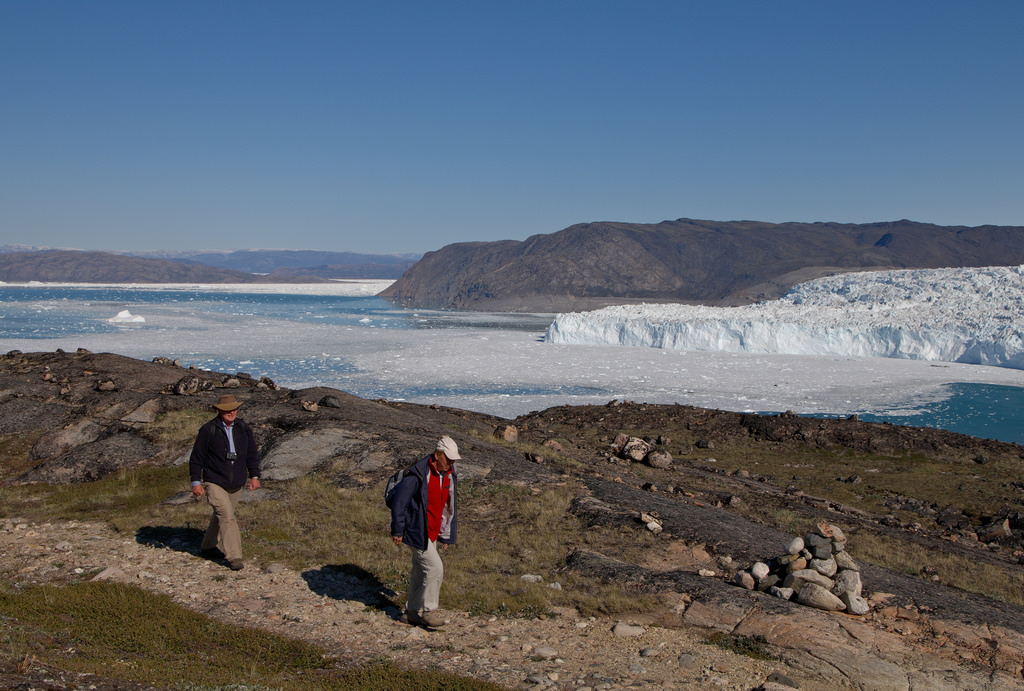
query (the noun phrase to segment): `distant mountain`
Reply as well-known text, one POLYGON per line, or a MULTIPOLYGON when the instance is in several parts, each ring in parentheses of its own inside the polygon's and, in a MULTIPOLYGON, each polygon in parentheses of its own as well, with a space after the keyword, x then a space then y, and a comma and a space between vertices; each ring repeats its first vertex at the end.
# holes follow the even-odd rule
POLYGON ((142 258, 104 252, 64 250, 0 252, 0 281, 11 282, 41 281, 46 282, 99 283, 246 283, 265 281, 266 278, 245 272, 160 259, 142 258))
POLYGON ((367 254, 310 250, 287 250, 254 249, 233 251, 155 252, 131 252, 126 254, 175 260, 258 274, 268 274, 282 279, 304 277, 379 279, 398 278, 420 258, 420 254, 367 254))
POLYGON ((408 307, 541 312, 575 311, 631 302, 676 302, 716 305, 740 305, 777 297, 796 284, 830 274, 865 270, 1024 265, 1024 227, 947 227, 904 220, 871 224, 727 222, 681 219, 654 224, 605 222, 574 225, 553 234, 535 235, 523 241, 480 242, 452 244, 427 254, 381 295, 408 307))
POLYGON ((396 279, 417 261, 419 254, 378 255, 308 250, 172 251, 132 252, 92 252, 34 247, 22 245, 0 246, 0 280, 18 282, 33 280, 41 281, 143 283, 188 282, 317 282, 330 279, 396 279))

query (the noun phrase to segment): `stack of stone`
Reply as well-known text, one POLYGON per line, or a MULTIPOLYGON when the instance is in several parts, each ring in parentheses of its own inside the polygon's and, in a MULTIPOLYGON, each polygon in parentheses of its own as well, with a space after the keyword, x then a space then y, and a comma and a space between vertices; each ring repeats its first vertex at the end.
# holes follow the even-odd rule
POLYGON ((745 588, 769 593, 778 597, 827 611, 845 611, 851 614, 864 615, 871 609, 862 595, 862 585, 859 567, 846 551, 846 537, 838 526, 822 521, 805 537, 796 537, 788 545, 785 554, 770 559, 767 563, 757 561, 750 569, 737 572, 733 583, 745 588))

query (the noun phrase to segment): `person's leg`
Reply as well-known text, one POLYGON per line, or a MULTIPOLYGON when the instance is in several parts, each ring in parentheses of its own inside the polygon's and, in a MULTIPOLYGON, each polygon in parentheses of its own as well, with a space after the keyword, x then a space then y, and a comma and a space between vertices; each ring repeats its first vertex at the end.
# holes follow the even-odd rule
MULTIPOLYGON (((203 539, 201 545, 201 550, 205 553, 215 549, 220 549, 223 551, 219 542, 219 523, 216 510, 211 517, 203 539)), ((208 491, 205 495, 209 504, 209 495, 208 491)))
POLYGON ((205 487, 208 500, 214 511, 210 526, 204 539, 203 548, 206 549, 210 536, 210 531, 216 527, 217 533, 216 544, 222 551, 229 562, 242 561, 242 555, 240 533, 235 516, 235 512, 240 494, 240 490, 230 492, 212 483, 206 483, 205 487))
POLYGON ((424 578, 423 557, 424 551, 416 549, 410 546, 411 558, 411 565, 407 597, 407 603, 406 608, 407 612, 418 614, 423 610, 424 590, 424 578))
POLYGON ((439 595, 444 573, 444 567, 438 552, 436 542, 429 542, 427 548, 424 552, 423 565, 423 594, 422 605, 425 612, 439 609, 439 595))
POLYGON ((435 542, 429 542, 425 550, 410 548, 412 553, 412 565, 410 576, 407 603, 407 613, 410 623, 432 626, 439 626, 444 623, 439 614, 432 611, 438 609, 440 589, 443 577, 443 564, 438 554, 435 542))

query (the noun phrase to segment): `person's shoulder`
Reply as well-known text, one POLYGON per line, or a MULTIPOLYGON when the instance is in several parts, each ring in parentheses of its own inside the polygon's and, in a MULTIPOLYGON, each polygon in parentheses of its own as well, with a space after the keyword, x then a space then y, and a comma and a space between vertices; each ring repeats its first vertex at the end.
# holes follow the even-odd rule
POLYGON ((406 476, 412 475, 420 479, 427 477, 430 455, 427 455, 412 464, 409 468, 406 476))

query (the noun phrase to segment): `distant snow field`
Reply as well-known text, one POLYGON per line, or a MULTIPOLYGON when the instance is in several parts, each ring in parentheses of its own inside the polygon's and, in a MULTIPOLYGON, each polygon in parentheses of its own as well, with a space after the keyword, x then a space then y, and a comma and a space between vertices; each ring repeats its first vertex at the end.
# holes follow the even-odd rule
POLYGON ((321 283, 285 283, 281 284, 269 283, 147 283, 143 284, 135 283, 68 283, 31 281, 24 283, 9 283, 0 281, 0 285, 9 286, 43 286, 53 288, 118 288, 159 291, 176 291, 189 290, 260 294, 332 295, 341 296, 366 297, 375 295, 391 285, 395 281, 390 279, 340 279, 321 283))
POLYGON ((823 278, 796 286, 780 299, 748 306, 728 308, 650 304, 610 307, 590 312, 558 314, 547 330, 545 340, 556 344, 640 346, 682 351, 890 358, 961 363, 1024 369, 1024 266, 849 273, 823 278))

